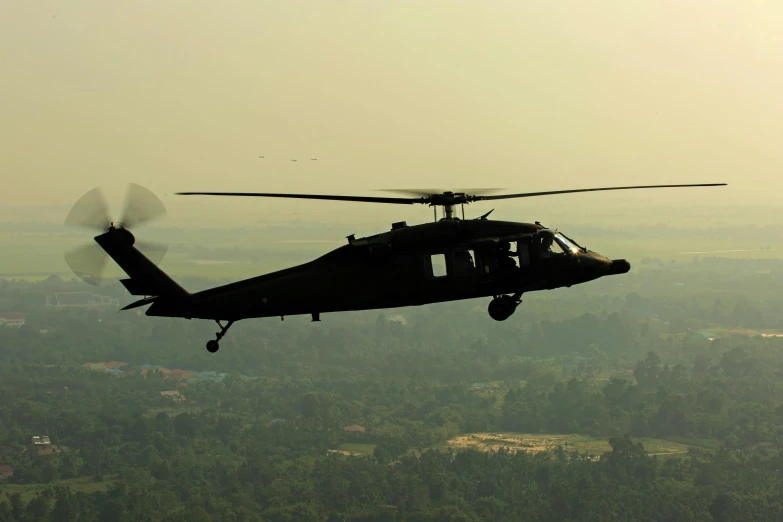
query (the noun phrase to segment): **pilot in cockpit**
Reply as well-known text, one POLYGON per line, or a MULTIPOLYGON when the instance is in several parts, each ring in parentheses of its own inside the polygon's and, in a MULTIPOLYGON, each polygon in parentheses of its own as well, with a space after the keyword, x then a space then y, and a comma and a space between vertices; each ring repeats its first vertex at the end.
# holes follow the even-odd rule
POLYGON ((455 270, 458 274, 463 275, 473 273, 475 270, 475 266, 473 262, 473 259, 470 253, 466 251, 459 251, 454 253, 455 270))
POLYGON ((553 236, 546 235, 541 238, 541 248, 540 252, 542 258, 546 258, 558 256, 563 254, 562 249, 558 243, 556 243, 553 236))
POLYGON ((513 256, 517 255, 517 253, 510 250, 510 243, 504 242, 499 245, 498 260, 499 268, 502 270, 512 270, 518 267, 515 261, 513 256))

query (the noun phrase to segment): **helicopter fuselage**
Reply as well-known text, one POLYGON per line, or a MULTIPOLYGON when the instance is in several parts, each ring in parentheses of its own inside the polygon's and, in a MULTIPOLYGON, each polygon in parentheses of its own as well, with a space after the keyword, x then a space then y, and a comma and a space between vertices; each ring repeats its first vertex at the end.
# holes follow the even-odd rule
POLYGON ((540 225, 479 219, 466 221, 453 218, 414 226, 397 223, 387 232, 359 239, 349 236, 347 244, 305 264, 181 297, 158 297, 147 311, 147 315, 226 320, 310 314, 317 320, 321 313, 401 307, 509 294, 520 296, 526 292, 564 287, 586 282, 604 276, 628 272, 630 265, 624 260, 613 261, 579 246, 565 236, 540 225))

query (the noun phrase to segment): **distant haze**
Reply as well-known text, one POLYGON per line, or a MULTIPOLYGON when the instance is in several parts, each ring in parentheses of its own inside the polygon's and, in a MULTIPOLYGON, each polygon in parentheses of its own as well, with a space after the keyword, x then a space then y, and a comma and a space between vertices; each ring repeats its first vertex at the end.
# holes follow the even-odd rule
MULTIPOLYGON (((10 208, 38 206, 64 210, 90 188, 103 184, 118 200, 127 181, 139 182, 161 195, 172 214, 236 224, 273 216, 340 221, 404 218, 428 219, 431 211, 360 204, 280 201, 223 201, 165 196, 179 190, 285 191, 367 194, 375 189, 493 187, 528 191, 622 184, 729 182, 729 187, 560 196, 471 207, 472 216, 496 206, 506 219, 528 208, 547 209, 545 219, 561 210, 595 212, 678 204, 779 205, 783 181, 783 5, 779 2, 583 1, 277 1, 239 0, 227 3, 186 0, 116 2, 70 0, 0 3, 0 139, 1 205, 10 208)), ((704 220, 722 215, 717 209, 704 220)))

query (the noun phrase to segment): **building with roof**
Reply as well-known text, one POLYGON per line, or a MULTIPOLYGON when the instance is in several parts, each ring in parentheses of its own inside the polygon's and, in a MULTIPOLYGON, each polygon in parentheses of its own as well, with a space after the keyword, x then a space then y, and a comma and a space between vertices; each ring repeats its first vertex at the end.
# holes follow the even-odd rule
POLYGON ((0 465, 0 479, 8 479, 12 477, 13 475, 13 467, 9 465, 0 465))
POLYGON ((349 425, 344 427, 344 431, 348 432, 357 433, 363 433, 367 430, 363 427, 358 425, 349 425))
POLYGON ((86 292, 58 292, 46 298, 46 306, 50 308, 57 309, 77 308, 88 309, 119 308, 119 299, 108 296, 86 292))
POLYGON ((194 374, 186 381, 190 383, 211 381, 212 382, 218 383, 225 379, 228 374, 226 373, 218 373, 214 371, 207 371, 203 372, 199 372, 194 374))
POLYGON ((51 444, 49 436, 32 436, 31 442, 33 446, 44 446, 49 445, 51 444))
POLYGON ((9 312, 7 313, 0 313, 0 327, 11 328, 21 328, 25 323, 25 318, 23 313, 13 312, 9 312))
POLYGON ((90 363, 90 362, 82 364, 83 368, 96 371, 103 371, 111 373, 115 375, 121 375, 126 372, 121 368, 128 366, 128 362, 109 361, 111 362, 102 362, 90 363))
POLYGON ((185 396, 181 394, 177 389, 172 391, 160 391, 160 397, 169 399, 177 401, 185 401, 185 396))
POLYGON ((31 436, 31 450, 38 455, 48 455, 65 451, 64 447, 55 445, 51 443, 49 436, 31 436))

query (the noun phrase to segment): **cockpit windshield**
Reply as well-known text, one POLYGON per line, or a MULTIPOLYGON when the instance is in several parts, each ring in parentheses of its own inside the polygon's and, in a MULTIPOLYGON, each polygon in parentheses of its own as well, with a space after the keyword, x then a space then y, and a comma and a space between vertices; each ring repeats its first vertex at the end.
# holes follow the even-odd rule
POLYGON ((555 236, 550 234, 545 234, 540 237, 540 253, 543 258, 565 255, 565 249, 561 243, 555 239, 555 236))
POLYGON ((560 233, 556 233, 555 237, 556 237, 557 241, 561 244, 565 251, 569 251, 574 254, 578 253, 581 249, 573 242, 560 233))

